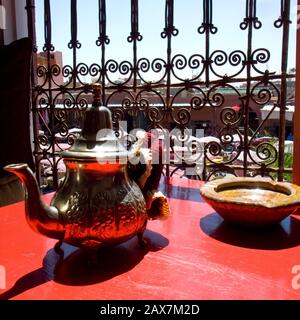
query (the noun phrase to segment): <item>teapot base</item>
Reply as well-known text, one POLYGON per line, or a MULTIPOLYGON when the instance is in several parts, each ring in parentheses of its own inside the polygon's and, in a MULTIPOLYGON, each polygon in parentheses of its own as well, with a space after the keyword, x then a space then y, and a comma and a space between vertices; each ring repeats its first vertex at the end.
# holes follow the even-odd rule
POLYGON ((81 243, 76 242, 72 241, 66 239, 60 240, 55 244, 54 248, 55 252, 59 253, 60 254, 62 249, 61 248, 61 247, 64 242, 68 244, 88 251, 91 250, 93 251, 103 247, 109 247, 113 246, 118 245, 131 239, 135 236, 137 236, 139 245, 142 248, 147 248, 148 246, 148 242, 144 237, 144 232, 146 228, 146 222, 145 225, 143 229, 135 234, 113 241, 108 241, 102 242, 97 239, 89 238, 87 238, 81 241, 81 243))

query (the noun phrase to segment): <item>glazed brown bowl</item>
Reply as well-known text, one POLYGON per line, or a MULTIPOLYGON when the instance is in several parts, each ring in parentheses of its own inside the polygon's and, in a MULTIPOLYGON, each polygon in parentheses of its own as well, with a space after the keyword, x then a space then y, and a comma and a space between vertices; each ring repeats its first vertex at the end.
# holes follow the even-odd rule
POLYGON ((200 189, 201 196, 225 221, 245 226, 268 226, 279 222, 300 208, 300 187, 291 183, 283 182, 276 182, 266 178, 234 177, 224 178, 208 182, 200 189))

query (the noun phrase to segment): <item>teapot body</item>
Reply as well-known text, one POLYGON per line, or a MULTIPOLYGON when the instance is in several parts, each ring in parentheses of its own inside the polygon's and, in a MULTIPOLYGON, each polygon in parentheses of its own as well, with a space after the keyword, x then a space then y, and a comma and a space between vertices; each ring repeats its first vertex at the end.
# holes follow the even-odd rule
POLYGON ((65 179, 51 201, 51 205, 57 208, 59 213, 59 218, 64 227, 65 232, 63 240, 71 245, 82 246, 114 245, 127 240, 136 235, 142 234, 147 225, 147 217, 145 201, 142 192, 135 182, 129 179, 127 173, 127 165, 118 163, 108 164, 110 163, 103 164, 96 161, 81 162, 64 159, 67 168, 65 179))
POLYGON ((42 201, 39 187, 33 173, 27 165, 22 163, 5 166, 6 170, 15 174, 22 180, 26 190, 25 207, 26 219, 33 230, 48 237, 59 240, 59 245, 63 241, 72 245, 80 247, 92 247, 116 245, 137 235, 142 247, 146 244, 143 234, 148 220, 148 214, 144 196, 139 186, 128 177, 127 170, 127 165, 133 154, 117 137, 113 129, 111 112, 107 107, 101 106, 101 87, 98 83, 92 86, 94 97, 93 103, 85 112, 83 127, 80 136, 76 138, 70 149, 63 151, 60 155, 66 166, 66 174, 63 182, 56 192, 51 202, 50 206, 42 201))

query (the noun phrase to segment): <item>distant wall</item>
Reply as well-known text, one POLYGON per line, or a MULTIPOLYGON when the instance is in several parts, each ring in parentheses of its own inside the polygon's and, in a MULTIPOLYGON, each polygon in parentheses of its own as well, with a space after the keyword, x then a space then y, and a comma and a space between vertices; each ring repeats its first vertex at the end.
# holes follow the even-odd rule
POLYGON ((6 14, 6 28, 4 31, 4 44, 8 44, 15 40, 26 37, 28 32, 27 27, 27 16, 25 8, 26 4, 26 0, 2 0, 2 5, 4 6, 6 14))

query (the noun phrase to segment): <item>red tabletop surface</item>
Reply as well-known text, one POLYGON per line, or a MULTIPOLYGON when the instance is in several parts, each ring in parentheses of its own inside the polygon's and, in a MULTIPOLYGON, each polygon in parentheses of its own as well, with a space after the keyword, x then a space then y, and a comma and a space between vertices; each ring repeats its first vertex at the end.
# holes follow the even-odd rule
MULTIPOLYGON (((145 236, 150 244, 148 249, 140 249, 136 237, 121 245, 99 252, 98 262, 91 263, 84 251, 63 243, 63 256, 56 253, 53 249, 56 241, 33 232, 27 224, 25 219, 23 202, 0 208, 0 266, 5 267, 6 281, 6 289, 0 288, 0 299, 7 299, 163 299, 300 299, 300 276, 293 272, 300 272, 300 231, 300 222, 298 216, 291 216, 272 229, 265 231, 246 231, 226 224, 211 207, 202 201, 199 194, 200 181, 176 178, 165 179, 161 180, 161 190, 168 196, 172 214, 167 221, 149 221, 145 236)), ((52 195, 45 195, 44 200, 49 202, 52 195)))

